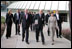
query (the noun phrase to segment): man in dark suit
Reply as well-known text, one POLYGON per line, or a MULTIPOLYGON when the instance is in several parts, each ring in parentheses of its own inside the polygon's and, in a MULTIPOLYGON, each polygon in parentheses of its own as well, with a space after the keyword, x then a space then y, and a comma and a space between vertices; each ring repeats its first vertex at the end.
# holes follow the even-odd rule
POLYGON ((14 14, 14 21, 16 28, 16 35, 19 34, 20 36, 20 10, 18 8, 17 13, 14 14))
POLYGON ((35 25, 36 29, 36 41, 39 42, 39 32, 41 32, 42 44, 44 45, 45 44, 43 32, 43 27, 44 23, 43 25, 44 21, 44 16, 42 12, 42 10, 40 10, 38 15, 37 13, 35 19, 35 23, 36 27, 35 25))
MULTIPOLYGON (((49 10, 45 18, 46 20, 46 25, 48 25, 47 22, 48 24, 48 19, 50 16, 50 12, 49 10)), ((50 36, 50 33, 48 28, 47 33, 48 31, 48 36, 50 36)))
POLYGON ((56 14, 53 15, 56 17, 59 28, 59 33, 58 35, 58 30, 56 28, 57 39, 58 37, 62 38, 61 35, 62 35, 61 30, 62 26, 61 28, 62 18, 59 14, 58 10, 57 9, 56 14))
POLYGON ((30 17, 27 9, 26 8, 25 12, 21 12, 21 16, 22 28, 22 41, 24 41, 25 33, 26 33, 26 43, 29 44, 28 40, 29 36, 29 31, 30 21, 30 17), (25 31, 26 31, 27 32, 25 32, 25 31))
POLYGON ((35 24, 34 23, 35 19, 34 19, 36 15, 36 12, 34 12, 33 17, 33 31, 35 31, 35 24))
POLYGON ((33 12, 29 12, 29 14, 31 21, 31 25, 30 23, 31 32, 33 29, 33 15, 34 17, 33 12))
POLYGON ((42 24, 43 22, 43 26, 45 26, 45 15, 43 11, 42 10, 42 15, 43 19, 42 24))

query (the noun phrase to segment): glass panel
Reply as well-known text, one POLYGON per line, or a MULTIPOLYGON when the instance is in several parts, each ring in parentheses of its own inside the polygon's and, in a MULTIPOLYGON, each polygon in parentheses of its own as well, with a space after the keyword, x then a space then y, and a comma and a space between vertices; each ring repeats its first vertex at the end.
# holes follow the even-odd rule
POLYGON ((28 1, 25 9, 29 9, 31 2, 32 1, 28 1))
POLYGON ((15 7, 15 3, 12 3, 12 4, 7 7, 9 8, 14 8, 15 7))
POLYGON ((25 9, 25 7, 27 3, 27 1, 25 1, 25 3, 22 8, 23 9, 25 9))
POLYGON ((19 10, 21 8, 24 2, 22 1, 21 0, 17 7, 19 10))
POLYGON ((17 7, 19 3, 20 2, 16 2, 13 7, 15 9, 17 9, 17 7))
POLYGON ((34 9, 38 9, 39 7, 40 1, 36 1, 36 3, 34 9))
POLYGON ((51 1, 46 1, 45 11, 46 10, 50 10, 51 5, 51 1))
POLYGON ((35 4, 35 1, 32 1, 31 5, 29 9, 33 9, 35 4))
POLYGON ((66 10, 66 1, 59 1, 59 10, 66 10))
POLYGON ((25 2, 24 0, 21 6, 20 4, 20 9, 23 9, 23 7, 25 3, 25 2))
POLYGON ((39 9, 44 9, 45 3, 45 1, 41 1, 41 3, 39 7, 39 9))
POLYGON ((23 2, 21 0, 19 3, 18 1, 18 6, 15 8, 19 9, 23 2))
POLYGON ((15 3, 11 3, 13 4, 11 4, 6 8, 9 8, 15 3))
POLYGON ((52 5, 51 10, 57 10, 58 8, 58 1, 52 1, 52 5))

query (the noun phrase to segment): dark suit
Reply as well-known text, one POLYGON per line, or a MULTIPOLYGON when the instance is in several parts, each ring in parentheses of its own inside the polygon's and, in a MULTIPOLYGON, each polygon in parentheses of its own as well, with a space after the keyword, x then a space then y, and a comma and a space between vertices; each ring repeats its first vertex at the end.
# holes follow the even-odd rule
POLYGON ((33 25, 32 27, 33 21, 34 14, 33 16, 33 14, 29 14, 31 22, 30 27, 32 32, 33 28, 33 25))
MULTIPOLYGON (((46 18, 46 25, 48 25, 47 22, 48 24, 48 20, 50 16, 51 15, 47 14, 45 20, 46 18)), ((50 35, 49 28, 47 31, 49 36, 50 35)))
POLYGON ((19 12, 17 16, 17 13, 15 13, 14 16, 14 21, 16 28, 16 35, 21 33, 19 33, 20 31, 20 25, 19 27, 20 21, 20 16, 21 14, 19 12), (18 20, 17 18, 18 16, 18 20))
POLYGON ((45 14, 43 12, 42 15, 43 21, 42 19, 43 27, 45 25, 44 21, 45 23, 45 14))
POLYGON ((62 18, 59 14, 59 21, 57 18, 56 14, 53 15, 56 17, 59 28, 59 33, 58 35, 58 30, 56 28, 57 38, 59 35, 60 37, 62 33, 61 32, 61 27, 62 29, 61 25, 62 21, 62 18))
POLYGON ((48 20, 50 16, 48 13, 46 16, 46 23, 48 23, 48 20))
POLYGON ((38 42, 39 38, 39 32, 41 32, 42 43, 44 43, 44 39, 43 30, 44 21, 44 17, 41 13, 41 18, 39 14, 36 14, 35 19, 36 20, 38 20, 38 24, 36 24, 35 28, 36 26, 36 39, 38 42))
POLYGON ((26 42, 28 42, 29 34, 29 32, 30 20, 31 22, 29 14, 27 12, 27 16, 28 16, 26 20, 26 16, 24 12, 21 12, 21 16, 22 28, 22 40, 24 40, 25 34, 26 33, 26 42), (27 32, 25 32, 25 31, 26 31, 27 32))
POLYGON ((13 14, 9 15, 7 12, 6 17, 6 18, 7 30, 6 37, 9 38, 7 37, 11 37, 11 30, 12 24, 13 14))
MULTIPOLYGON (((35 19, 36 15, 37 14, 34 14, 33 19, 33 24, 34 24, 35 19)), ((33 25, 33 31, 34 29, 35 31, 35 25, 33 25)))

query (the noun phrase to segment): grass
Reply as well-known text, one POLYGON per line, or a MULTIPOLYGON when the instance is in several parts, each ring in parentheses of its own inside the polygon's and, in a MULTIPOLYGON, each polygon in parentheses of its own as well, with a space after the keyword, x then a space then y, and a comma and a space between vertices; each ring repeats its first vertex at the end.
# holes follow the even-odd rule
POLYGON ((5 25, 5 17, 1 16, 1 38, 4 32, 5 28, 4 23, 5 25))
POLYGON ((2 15, 1 18, 1 25, 2 23, 5 24, 5 19, 2 15))

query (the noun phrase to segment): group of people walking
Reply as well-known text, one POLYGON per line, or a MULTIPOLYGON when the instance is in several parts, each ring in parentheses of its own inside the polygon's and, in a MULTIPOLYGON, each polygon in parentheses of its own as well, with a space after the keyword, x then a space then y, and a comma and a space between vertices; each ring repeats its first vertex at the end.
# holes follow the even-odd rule
POLYGON ((45 24, 48 25, 48 29, 47 32, 50 37, 51 34, 52 40, 52 45, 54 45, 54 40, 55 30, 56 32, 57 38, 60 38, 58 37, 62 38, 61 33, 61 27, 62 19, 60 15, 59 17, 58 9, 55 14, 53 12, 49 13, 51 12, 49 10, 46 16, 42 10, 39 10, 39 13, 35 13, 34 11, 34 13, 30 11, 29 12, 26 8, 24 11, 20 11, 19 8, 13 16, 11 8, 6 15, 6 23, 7 29, 6 36, 7 40, 10 36, 11 38, 11 29, 13 21, 15 24, 16 31, 15 35, 21 35, 20 32, 20 28, 22 23, 22 43, 24 40, 26 36, 26 38, 25 42, 28 44, 29 44, 29 39, 28 41, 29 37, 29 27, 31 27, 31 31, 35 31, 36 35, 36 42, 39 42, 39 37, 40 35, 38 34, 41 34, 41 38, 43 46, 45 44, 45 40, 43 32, 43 26, 45 26, 45 24))

